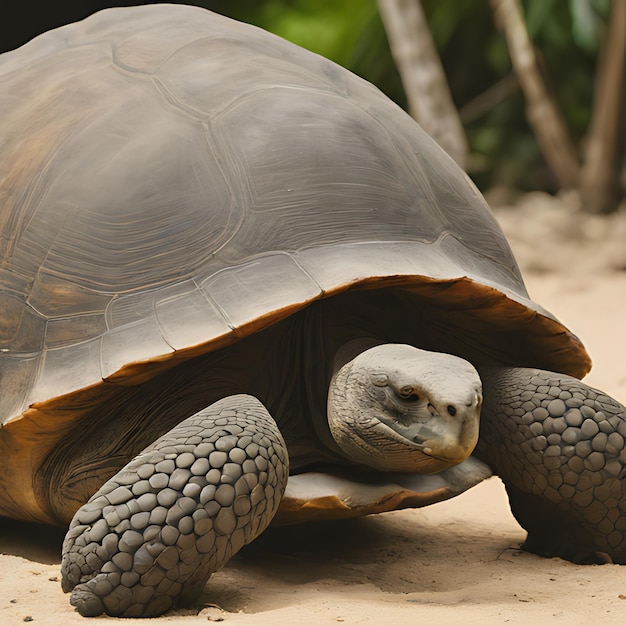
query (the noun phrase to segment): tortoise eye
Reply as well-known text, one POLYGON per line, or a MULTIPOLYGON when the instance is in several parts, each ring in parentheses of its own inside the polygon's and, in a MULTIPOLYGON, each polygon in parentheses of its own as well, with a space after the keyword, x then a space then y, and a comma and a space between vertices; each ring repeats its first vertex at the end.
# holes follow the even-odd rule
POLYGON ((415 389, 411 386, 405 386, 400 389, 399 396, 406 400, 416 401, 419 400, 419 395, 415 391, 415 389))

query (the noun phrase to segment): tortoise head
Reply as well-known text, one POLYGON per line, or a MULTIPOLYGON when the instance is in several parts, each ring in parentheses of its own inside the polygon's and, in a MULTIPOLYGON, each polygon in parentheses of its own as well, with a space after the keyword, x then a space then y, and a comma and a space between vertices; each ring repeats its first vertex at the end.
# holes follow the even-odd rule
POLYGON ((353 461, 383 471, 436 472, 461 462, 470 455, 478 439, 480 410, 482 401, 481 381, 474 367, 463 359, 448 354, 428 352, 405 344, 382 344, 363 351, 346 362, 346 355, 355 352, 348 345, 340 351, 328 394, 328 417, 331 433, 344 455, 353 461))

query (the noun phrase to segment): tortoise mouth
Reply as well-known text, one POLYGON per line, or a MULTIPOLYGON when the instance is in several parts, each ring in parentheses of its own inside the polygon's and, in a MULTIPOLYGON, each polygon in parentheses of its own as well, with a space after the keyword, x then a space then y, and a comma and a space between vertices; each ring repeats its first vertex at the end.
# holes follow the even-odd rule
MULTIPOLYGON (((460 421, 455 421, 454 416, 445 417, 437 413, 431 416, 425 421, 414 421, 408 424, 404 424, 384 414, 378 416, 382 426, 388 429, 390 437, 398 436, 403 445, 413 447, 428 457, 441 461, 449 466, 460 463, 469 457, 476 445, 478 439, 477 435, 478 429, 474 427, 474 417, 465 414, 460 421)), ((479 410, 481 403, 481 397, 477 402, 479 410)))
MULTIPOLYGON (((411 468, 406 470, 410 473, 436 473, 462 462, 470 456, 478 440, 468 443, 459 441, 457 437, 442 433, 435 432, 426 424, 417 424, 408 428, 402 427, 398 428, 397 423, 389 424, 389 420, 381 417, 381 429, 386 429, 388 439, 395 439, 406 449, 411 465, 415 465, 415 469, 411 468)), ((396 471, 392 469, 385 471, 396 471)))
POLYGON ((475 440, 471 446, 461 448, 455 440, 448 442, 446 437, 424 439, 417 436, 409 438, 381 420, 368 429, 367 440, 355 431, 351 433, 352 445, 348 449, 344 444, 342 452, 349 461, 357 464, 361 471, 383 472, 387 475, 392 473, 411 474, 435 474, 463 462, 469 457, 475 445, 475 440))

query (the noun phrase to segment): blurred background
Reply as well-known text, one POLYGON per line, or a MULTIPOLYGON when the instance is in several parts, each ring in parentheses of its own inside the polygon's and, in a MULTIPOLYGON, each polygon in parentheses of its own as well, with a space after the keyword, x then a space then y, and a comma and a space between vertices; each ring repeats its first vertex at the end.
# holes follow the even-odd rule
MULTIPOLYGON (((468 173, 483 192, 497 190, 499 203, 514 201, 514 195, 532 189, 554 194, 569 190, 577 208, 594 213, 614 213, 623 201, 626 184, 625 150, 626 122, 626 0, 206 0, 186 1, 259 26, 337 62, 371 82, 413 115, 468 173)), ((24 0, 19 15, 5 5, 0 27, 0 51, 12 50, 44 31, 77 20, 105 7, 147 3, 127 1, 85 0, 58 0, 51 2, 24 0)))

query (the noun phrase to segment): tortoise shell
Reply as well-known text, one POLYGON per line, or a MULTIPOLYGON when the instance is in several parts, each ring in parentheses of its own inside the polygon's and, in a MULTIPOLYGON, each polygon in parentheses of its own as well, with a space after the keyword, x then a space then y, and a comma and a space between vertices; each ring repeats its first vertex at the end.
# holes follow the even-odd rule
POLYGON ((579 340, 545 310, 530 300, 506 239, 478 191, 451 159, 402 111, 373 86, 327 60, 261 30, 191 7, 160 5, 103 11, 81 22, 45 34, 0 58, 0 199, 0 443, 0 454, 13 469, 12 477, 0 480, 1 513, 12 514, 18 505, 27 513, 31 470, 86 409, 107 401, 118 387, 139 384, 183 360, 221 348, 297 312, 317 300, 352 290, 402 289, 417 295, 494 361, 542 367, 581 376, 591 364, 579 340))

